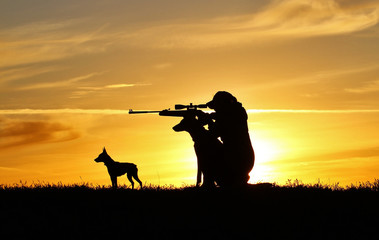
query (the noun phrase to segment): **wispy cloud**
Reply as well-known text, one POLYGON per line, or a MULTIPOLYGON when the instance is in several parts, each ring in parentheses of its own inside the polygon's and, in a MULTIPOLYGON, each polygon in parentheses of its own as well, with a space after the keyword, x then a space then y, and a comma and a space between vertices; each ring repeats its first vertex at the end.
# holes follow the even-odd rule
POLYGON ((93 93, 98 91, 107 90, 117 89, 133 87, 140 86, 144 86, 149 85, 151 84, 141 84, 125 83, 121 83, 119 84, 114 84, 102 86, 94 87, 78 87, 78 90, 73 92, 70 98, 80 98, 88 94, 93 93))
POLYGON ((371 27, 377 24, 379 20, 379 2, 373 2, 370 4, 360 4, 359 2, 348 0, 350 7, 345 7, 341 6, 340 1, 334 0, 324 1, 302 0, 279 0, 271 2, 268 6, 258 13, 246 15, 216 18, 201 22, 169 24, 146 28, 124 35, 130 44, 148 46, 159 48, 202 48, 217 47, 234 44, 249 44, 258 41, 275 40, 279 38, 299 38, 317 36, 346 34, 363 30, 371 27))
POLYGON ((370 159, 379 157, 379 146, 373 147, 366 147, 359 149, 351 149, 339 151, 335 151, 328 153, 318 153, 308 156, 305 159, 304 157, 300 159, 296 158, 292 159, 286 159, 286 164, 292 164, 294 163, 298 165, 301 163, 305 165, 312 165, 320 163, 325 164, 328 162, 332 163, 335 162, 339 165, 342 165, 341 161, 349 161, 342 164, 349 164, 353 161, 357 161, 358 158, 361 162, 364 159, 370 160, 370 159))
POLYGON ((15 80, 26 78, 28 78, 42 74, 60 70, 62 69, 62 67, 52 66, 46 66, 48 67, 43 66, 39 67, 39 66, 22 66, 20 67, 8 69, 0 69, 0 83, 3 83, 15 80))
POLYGON ((111 84, 113 85, 108 85, 103 88, 108 88, 113 89, 118 88, 133 87, 137 85, 135 84, 111 84))
MULTIPOLYGON (((73 109, 68 108, 64 109, 4 109, 0 110, 0 114, 5 115, 16 115, 39 114, 92 114, 115 115, 120 115, 129 114, 129 110, 121 109, 73 109)), ((365 113, 379 113, 379 109, 342 109, 338 110, 334 109, 247 109, 247 114, 257 114, 274 113, 307 114, 342 114, 365 113)))
POLYGON ((266 8, 266 10, 254 16, 253 20, 247 23, 246 27, 262 28, 262 33, 279 36, 285 35, 296 36, 308 36, 331 35, 349 33, 359 31, 368 28, 377 24, 379 20, 379 3, 365 4, 361 4, 356 1, 344 1, 352 4, 349 8, 341 6, 341 1, 334 0, 324 1, 302 0, 282 0, 275 1, 266 8))
POLYGON ((94 72, 85 75, 79 76, 64 80, 51 82, 39 83, 32 84, 25 86, 19 88, 19 90, 29 90, 47 88, 53 88, 69 86, 77 82, 91 78, 95 76, 103 74, 104 73, 98 72, 94 72))
POLYGON ((58 22, 47 21, 43 22, 34 22, 8 29, 4 29, 0 31, 0 53, 2 57, 0 59, 0 67, 4 67, 43 62, 61 59, 67 57, 85 53, 91 53, 103 51, 107 48, 108 44, 112 40, 102 33, 106 25, 101 26, 94 29, 83 28, 79 31, 75 29, 77 25, 83 23, 84 19, 76 19, 58 22))
POLYGON ((2 124, 0 134, 0 149, 33 144, 51 142, 58 142, 74 140, 81 135, 70 127, 57 122, 39 121, 17 121, 1 120, 0 118, 2 124))
POLYGON ((375 80, 377 81, 372 81, 368 83, 367 83, 363 86, 358 87, 354 88, 347 88, 344 90, 351 93, 364 94, 362 93, 378 92, 379 90, 379 80, 375 80))
POLYGON ((248 109, 247 112, 252 114, 257 113, 302 113, 329 114, 341 114, 360 113, 379 113, 379 109, 342 109, 338 110, 332 109, 248 109))
MULTIPOLYGON (((275 0, 268 3, 261 11, 249 14, 218 17, 206 20, 178 20, 172 19, 168 22, 138 25, 131 27, 126 23, 122 24, 118 23, 119 28, 106 24, 94 26, 88 23, 91 18, 56 21, 45 21, 33 22, 8 29, 0 30, 0 67, 51 61, 81 54, 102 52, 108 50, 110 46, 133 46, 159 48, 207 48, 241 44, 248 44, 281 38, 293 38, 345 34, 360 31, 371 27, 377 24, 379 20, 379 3, 375 1, 368 3, 364 1, 347 0, 342 2, 337 0, 322 1, 304 0, 275 0), (344 6, 349 2, 349 7, 344 6)), ((156 68, 165 68, 170 65, 163 65, 156 68)))
MULTIPOLYGON (((379 66, 378 64, 374 64, 368 65, 369 64, 362 66, 349 66, 344 68, 329 70, 320 71, 307 73, 306 75, 293 78, 281 79, 277 81, 273 81, 268 83, 258 84, 254 85, 255 89, 264 89, 275 88, 283 86, 301 85, 308 84, 312 84, 320 82, 320 81, 333 80, 340 78, 344 78, 348 76, 360 74, 378 70, 379 66)), ((350 91, 347 88, 346 91, 350 91)), ((302 94, 305 96, 308 94, 302 94)), ((310 97, 310 95, 307 96, 310 97)))
POLYGON ((153 65, 153 68, 156 69, 160 70, 169 68, 173 66, 173 64, 168 62, 164 63, 161 63, 153 65))
POLYGON ((18 115, 37 114, 102 114, 106 115, 119 114, 129 114, 129 110, 111 109, 75 109, 66 108, 62 109, 6 109, 0 110, 0 114, 7 115, 18 115))

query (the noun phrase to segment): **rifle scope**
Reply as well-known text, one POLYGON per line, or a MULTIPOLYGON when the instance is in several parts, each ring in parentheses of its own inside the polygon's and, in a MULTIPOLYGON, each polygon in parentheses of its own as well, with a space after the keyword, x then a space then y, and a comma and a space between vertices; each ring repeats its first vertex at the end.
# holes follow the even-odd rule
POLYGON ((175 110, 187 109, 188 110, 192 109, 195 110, 198 108, 207 108, 207 105, 205 104, 193 105, 191 102, 190 105, 186 105, 178 104, 175 105, 175 110))

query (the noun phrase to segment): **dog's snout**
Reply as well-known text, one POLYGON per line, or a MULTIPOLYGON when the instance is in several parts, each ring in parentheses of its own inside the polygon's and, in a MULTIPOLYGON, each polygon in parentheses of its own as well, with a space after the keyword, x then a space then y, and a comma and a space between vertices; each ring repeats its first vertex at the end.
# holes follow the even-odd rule
POLYGON ((177 132, 184 131, 185 129, 185 128, 182 122, 180 122, 180 123, 174 126, 173 129, 173 130, 177 132))
POLYGON ((179 131, 178 125, 175 125, 172 129, 177 132, 179 131))
POLYGON ((182 119, 178 124, 173 127, 173 130, 177 132, 183 131, 187 130, 186 129, 185 119, 182 119))

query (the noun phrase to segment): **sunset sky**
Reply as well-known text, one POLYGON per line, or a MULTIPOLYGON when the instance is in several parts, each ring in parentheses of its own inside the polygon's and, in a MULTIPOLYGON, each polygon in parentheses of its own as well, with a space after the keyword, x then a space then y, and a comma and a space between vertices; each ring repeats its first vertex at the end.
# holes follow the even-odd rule
MULTIPOLYGON (((190 0, 111 0, 107 1, 97 0, 1 0, 0 5, 0 184, 12 184, 21 181, 34 182, 111 184, 104 165, 93 161, 105 146, 110 156, 117 161, 132 162, 138 165, 140 178, 145 184, 194 184, 196 175, 196 159, 191 138, 186 132, 176 133, 171 128, 181 119, 150 114, 142 115, 128 115, 128 109, 142 110, 158 110, 173 108, 175 104, 207 103, 219 89, 229 91, 242 103, 249 113, 249 130, 256 156, 256 163, 249 182, 276 182, 282 184, 289 179, 299 179, 307 183, 317 182, 346 184, 379 179, 379 0, 190 0)), ((119 182, 127 183, 124 176, 119 182)))

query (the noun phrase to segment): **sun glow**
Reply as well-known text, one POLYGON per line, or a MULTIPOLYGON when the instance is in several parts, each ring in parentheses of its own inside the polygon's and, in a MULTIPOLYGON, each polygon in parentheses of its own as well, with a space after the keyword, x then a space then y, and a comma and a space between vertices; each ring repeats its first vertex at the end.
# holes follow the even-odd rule
POLYGON ((263 182, 272 181, 272 173, 275 169, 274 165, 270 163, 276 159, 279 155, 281 151, 280 150, 277 144, 271 141, 264 139, 254 139, 253 144, 255 155, 255 163, 253 169, 250 173, 250 178, 249 183, 263 182))
MULTIPOLYGON (((266 138, 258 138, 256 137, 251 141, 255 152, 255 164, 252 171, 250 173, 250 178, 249 183, 266 182, 271 182, 275 181, 276 177, 275 175, 277 166, 273 162, 280 158, 282 151, 279 143, 266 138)), ((192 146, 188 146, 187 141, 178 156, 173 159, 171 164, 176 165, 168 173, 167 178, 169 178, 172 184, 179 186, 186 184, 192 185, 196 183, 197 164, 196 155, 192 146)), ((163 179, 161 175, 160 183, 164 182, 168 179, 163 179)))

